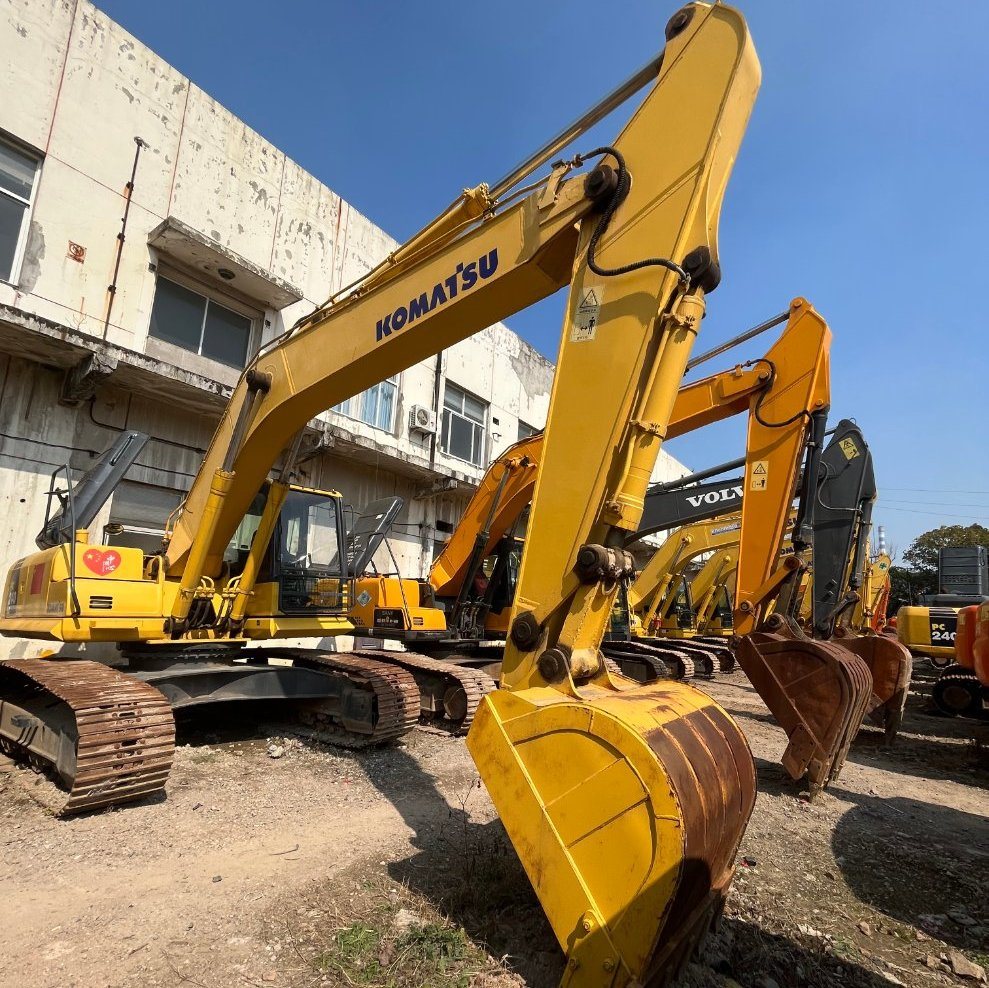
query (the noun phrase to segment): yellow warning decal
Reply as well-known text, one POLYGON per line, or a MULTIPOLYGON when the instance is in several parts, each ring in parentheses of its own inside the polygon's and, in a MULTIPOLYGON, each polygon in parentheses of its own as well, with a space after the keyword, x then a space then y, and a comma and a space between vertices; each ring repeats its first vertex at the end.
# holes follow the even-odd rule
POLYGON ((851 460, 859 456, 860 452, 853 439, 849 438, 845 438, 838 443, 847 460, 851 460))
POLYGON ((767 489, 768 479, 768 460, 754 461, 749 488, 753 491, 758 491, 767 489))

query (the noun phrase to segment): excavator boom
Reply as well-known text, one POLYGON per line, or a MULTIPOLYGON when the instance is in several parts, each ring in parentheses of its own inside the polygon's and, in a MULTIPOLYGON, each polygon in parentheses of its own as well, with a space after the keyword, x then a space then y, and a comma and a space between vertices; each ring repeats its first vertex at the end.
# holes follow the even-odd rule
MULTIPOLYGON (((263 552, 278 539, 280 512, 290 511, 299 523, 337 510, 337 528, 323 573, 291 584, 300 629, 323 599, 341 603, 353 587, 344 564, 338 495, 289 489, 303 429, 314 415, 564 287, 569 293, 539 477, 536 486, 500 689, 482 698, 467 742, 568 960, 564 984, 621 986, 670 980, 721 909, 755 793, 754 764, 740 729, 714 701, 681 682, 637 686, 607 673, 599 650, 617 588, 632 566, 623 542, 638 526, 649 481, 710 292, 720 280, 716 230, 724 193, 759 86, 760 68, 742 15, 728 6, 696 2, 681 8, 667 24, 665 49, 634 77, 493 186, 470 189, 383 263, 259 352, 238 382, 161 556, 125 555, 128 606, 140 598, 145 609, 138 623, 121 613, 32 612, 45 595, 32 589, 35 569, 54 587, 50 558, 18 568, 12 598, 35 635, 126 635, 189 655, 197 642, 244 641, 289 628, 274 606, 262 621, 249 618, 263 552), (641 101, 615 142, 560 161, 559 152, 612 109, 642 90, 641 101), (241 572, 231 578, 223 554, 262 489, 268 493, 241 572), (531 174, 553 160, 548 176, 532 181, 531 174)), ((376 718, 400 734, 417 697, 415 683, 396 668, 355 654, 333 660, 348 679, 335 713, 372 729, 376 718)), ((307 671, 317 678, 332 656, 289 650, 292 683, 307 671)), ((46 551, 64 556, 58 587, 75 586, 80 540, 46 551)))

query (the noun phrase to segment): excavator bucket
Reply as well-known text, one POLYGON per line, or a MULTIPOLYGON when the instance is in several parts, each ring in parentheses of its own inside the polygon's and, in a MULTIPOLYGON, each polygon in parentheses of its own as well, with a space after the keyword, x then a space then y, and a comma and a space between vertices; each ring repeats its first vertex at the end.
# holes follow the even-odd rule
POLYGON ((870 720, 884 730, 887 743, 894 741, 902 721, 906 700, 909 692, 912 670, 912 657, 910 651, 896 639, 885 635, 869 634, 836 639, 837 643, 863 660, 869 668, 873 684, 868 713, 870 720))
POLYGON ((806 774, 813 794, 838 777, 852 742, 859 730, 872 700, 872 679, 867 662, 834 642, 811 640, 792 619, 775 614, 767 619, 761 630, 737 639, 736 655, 743 670, 778 722, 786 732, 789 740, 782 759, 783 766, 795 780, 806 774))
POLYGON ((615 676, 610 689, 582 686, 579 701, 548 687, 498 691, 485 697, 466 742, 568 960, 563 986, 669 984, 720 913, 734 870, 734 858, 755 801, 755 776, 751 754, 741 731, 721 707, 700 691, 677 681, 661 681, 642 687, 615 676))

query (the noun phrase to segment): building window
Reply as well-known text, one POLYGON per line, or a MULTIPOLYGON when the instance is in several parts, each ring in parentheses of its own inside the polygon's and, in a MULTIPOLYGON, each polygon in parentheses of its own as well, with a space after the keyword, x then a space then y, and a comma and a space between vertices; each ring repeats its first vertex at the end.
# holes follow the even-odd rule
POLYGON ((254 320, 247 315, 171 279, 158 275, 149 331, 151 336, 212 360, 240 369, 246 365, 248 359, 254 320))
POLYGON ((447 383, 445 388, 440 447, 445 453, 478 466, 484 464, 485 448, 485 431, 487 404, 453 384, 447 383))
POLYGON ((398 387, 398 375, 395 375, 334 407, 333 410, 387 432, 394 432, 398 387))
POLYGON ((23 250, 40 161, 38 157, 0 139, 0 280, 12 282, 23 250))
POLYGON ((541 430, 534 427, 525 422, 520 419, 518 422, 518 430, 517 441, 523 440, 539 433, 541 430))

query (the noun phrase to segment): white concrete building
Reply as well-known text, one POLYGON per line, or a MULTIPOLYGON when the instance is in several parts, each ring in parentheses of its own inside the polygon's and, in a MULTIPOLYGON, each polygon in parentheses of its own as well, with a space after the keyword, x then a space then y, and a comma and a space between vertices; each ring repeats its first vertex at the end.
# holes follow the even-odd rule
MULTIPOLYGON (((252 352, 383 258, 397 243, 86 0, 8 0, 0 10, 0 408, 0 569, 34 548, 52 470, 67 463, 77 474, 126 427, 146 431, 153 439, 93 528, 96 541, 108 520, 126 525, 125 540, 151 547, 191 481, 232 386, 252 352)), ((303 467, 307 484, 339 489, 355 507, 394 493, 406 499, 392 543, 400 566, 410 575, 426 574, 435 547, 453 527, 487 462, 513 441, 545 424, 553 365, 500 324, 331 410, 312 423, 312 452, 303 467), (410 429, 410 414, 436 421, 436 433, 410 429)), ((686 472, 667 456, 656 479, 686 472)), ((0 656, 21 653, 19 643, 0 643, 0 656)))

